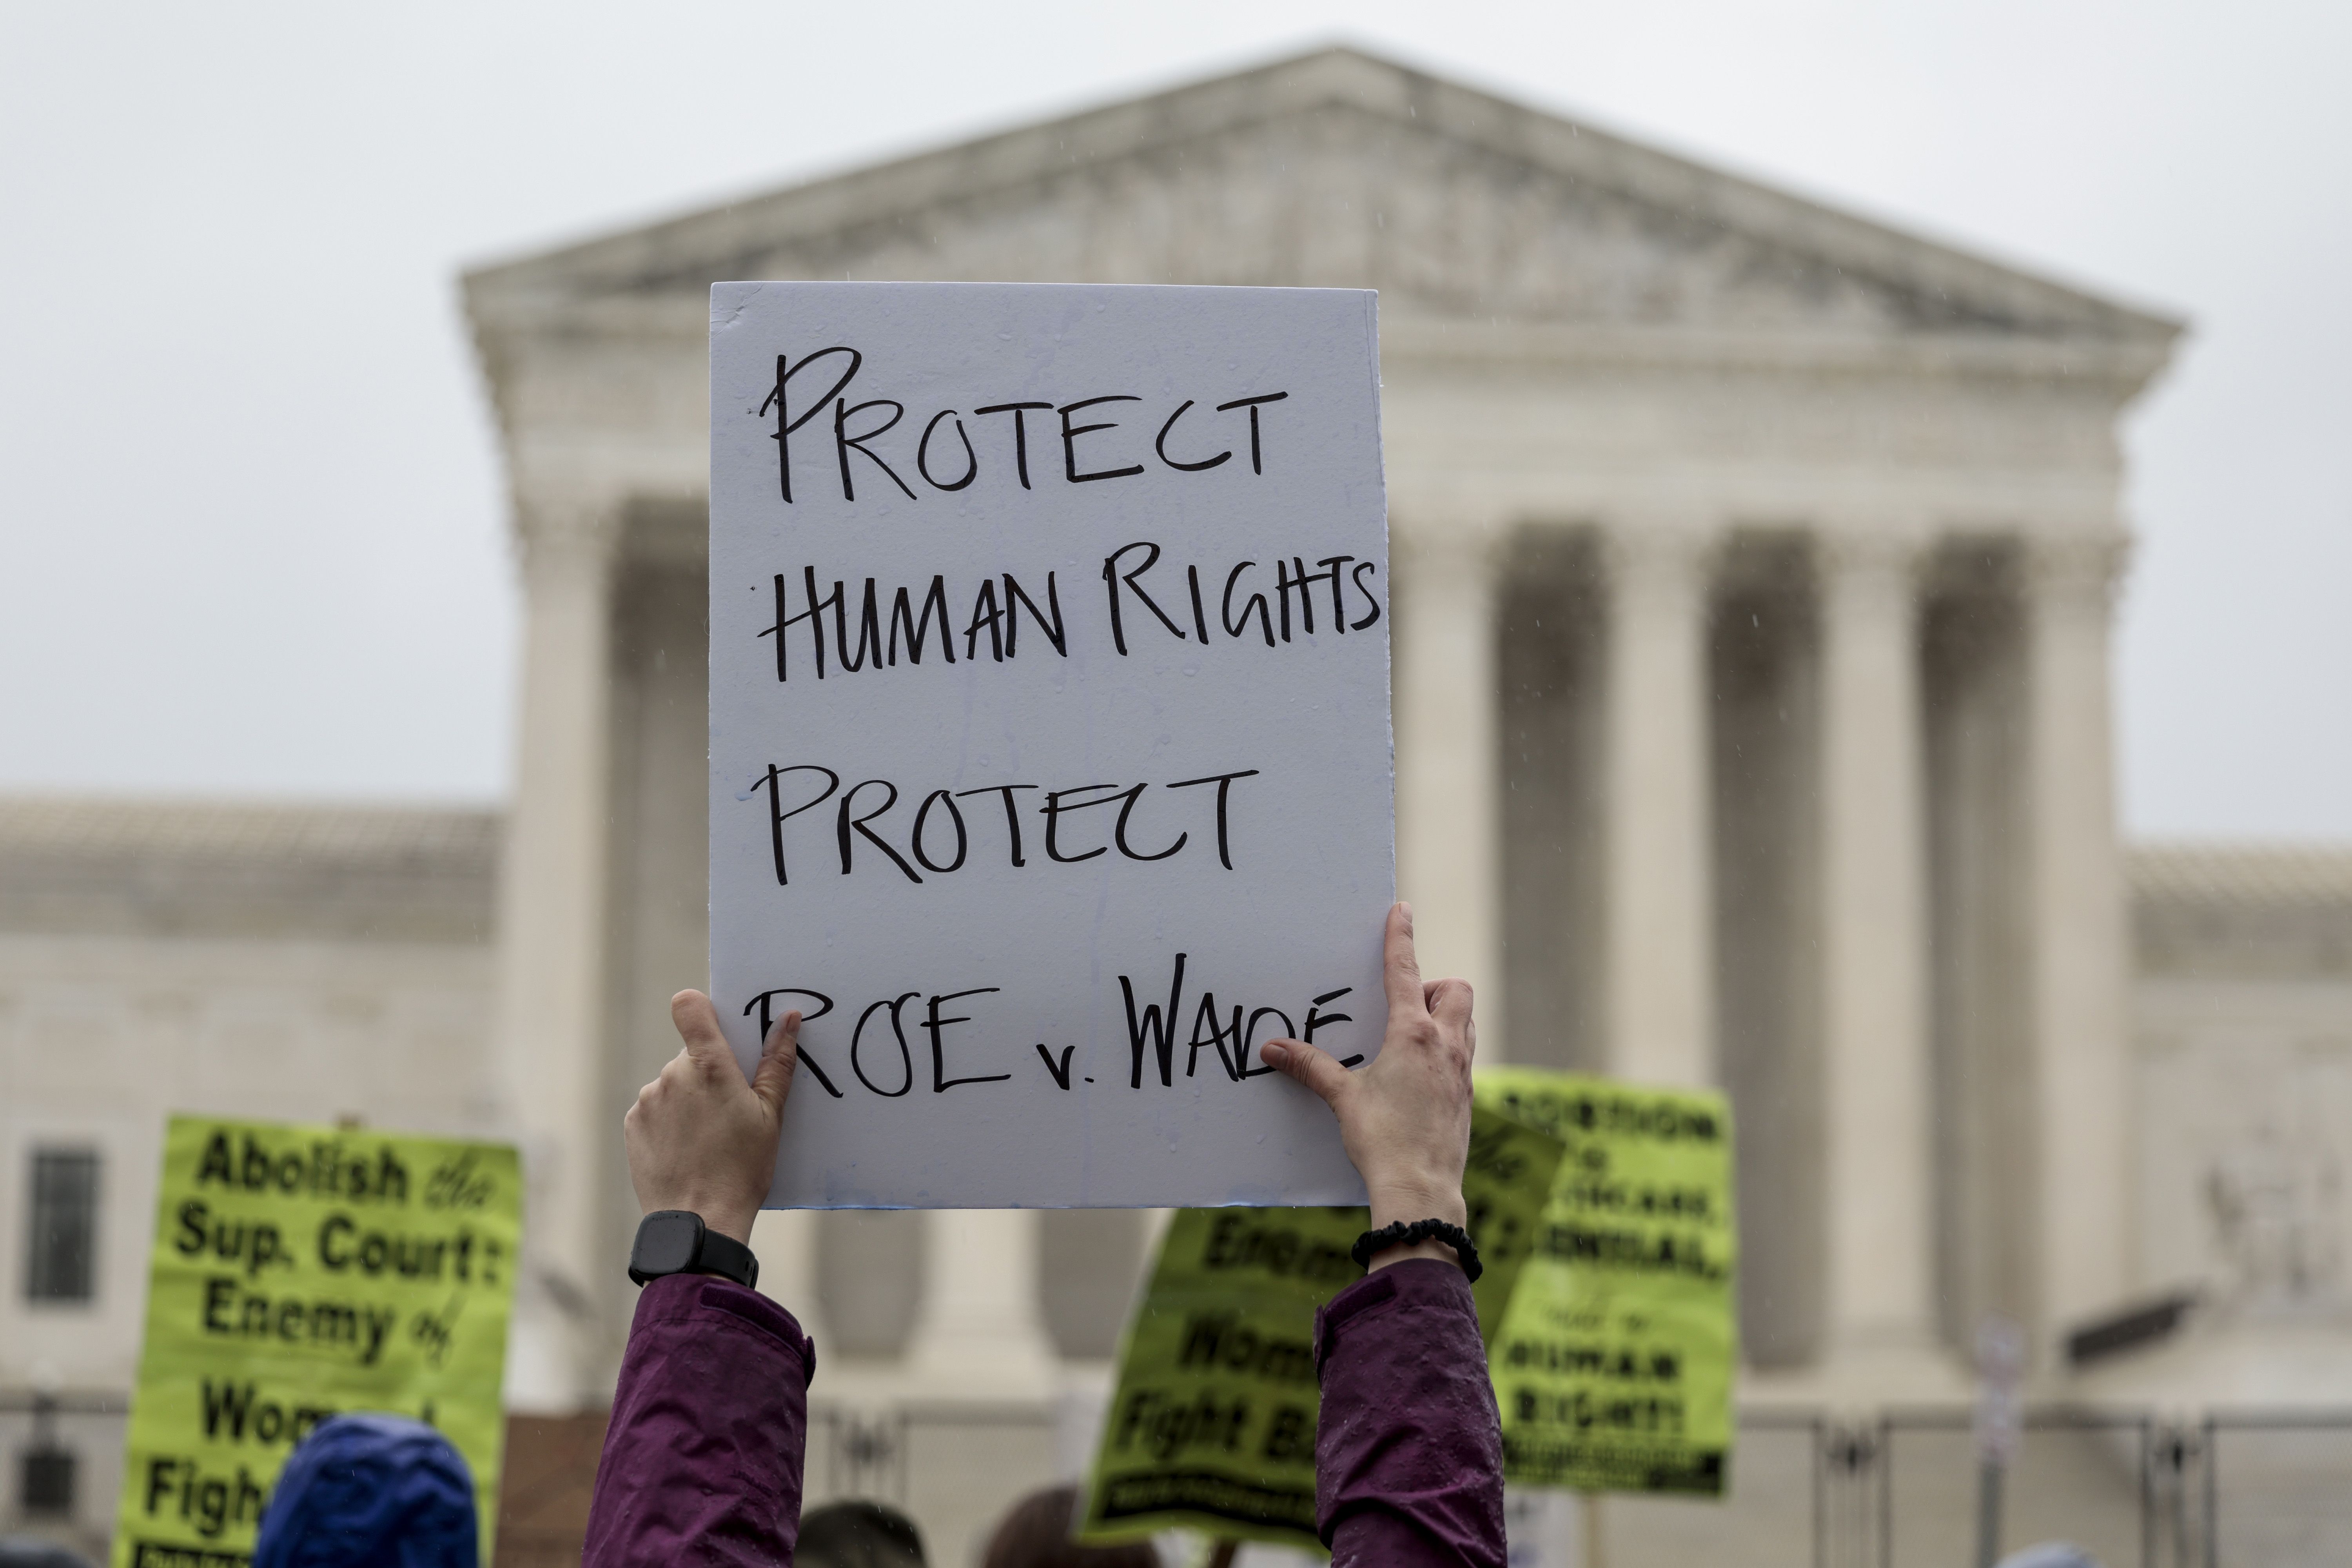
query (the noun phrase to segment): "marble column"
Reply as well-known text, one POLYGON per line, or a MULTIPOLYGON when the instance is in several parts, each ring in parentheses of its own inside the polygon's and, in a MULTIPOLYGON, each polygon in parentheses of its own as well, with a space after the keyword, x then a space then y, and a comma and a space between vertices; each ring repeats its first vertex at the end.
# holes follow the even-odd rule
POLYGON ((2084 1321, 2116 1307, 2127 1289, 2132 1222, 2127 1169, 2130 1086, 2126 1051, 2125 909, 2114 797, 2109 666, 2112 588, 2127 552, 2121 535, 2098 531, 2037 542, 2028 549, 2026 580, 2032 987, 2030 1013, 2038 1113, 2040 1333, 2046 1347, 2084 1321))
POLYGON ((1856 531, 1825 539, 1819 555, 1822 658, 1822 910, 1828 1352, 1832 1360, 1937 1359, 1933 1296, 1933 1186, 1927 952, 1927 878, 1916 539, 1905 532, 1856 531))
POLYGON ((1711 542, 1705 532, 1677 521, 1640 520, 1612 529, 1604 538, 1609 580, 1604 809, 1606 826, 1606 1058, 1612 1074, 1636 1082, 1697 1087, 1716 1079, 1706 640, 1711 542))
POLYGON ((1473 985, 1481 1059, 1507 1060, 1502 1028, 1500 901, 1500 776, 1493 530, 1465 528, 1421 531, 1396 542, 1391 600, 1399 599, 1393 680, 1399 895, 1414 908, 1418 957, 1425 977, 1464 977, 1473 985))
POLYGON ((609 645, 617 510, 584 504, 530 508, 520 528, 526 616, 517 764, 501 865, 495 1038, 504 1059, 510 1111, 526 1164, 525 1274, 517 1306, 517 1361, 509 1398, 520 1409, 565 1411, 593 1400, 601 1353, 596 1306, 614 1267, 599 1203, 612 1184, 597 1159, 618 1150, 601 1092, 605 1047, 605 913, 608 847, 609 645))
POLYGON ((926 1215, 923 1299, 906 1360, 909 1370, 928 1386, 944 1392, 1037 1396, 1051 1391, 1057 1361, 1044 1326, 1039 1304, 1040 1216, 1036 1210, 940 1209, 926 1215))

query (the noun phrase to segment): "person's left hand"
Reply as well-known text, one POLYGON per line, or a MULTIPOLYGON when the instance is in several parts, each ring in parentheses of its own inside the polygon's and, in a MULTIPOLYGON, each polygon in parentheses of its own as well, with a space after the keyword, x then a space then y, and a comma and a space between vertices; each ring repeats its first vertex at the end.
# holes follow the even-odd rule
POLYGON ((789 1012, 771 1028, 755 1072, 748 1082, 722 1033, 714 1007, 706 994, 688 989, 672 997, 672 1016, 684 1047, 643 1089, 625 1119, 624 1133, 633 1185, 643 1211, 682 1210, 698 1214, 707 1227, 749 1244, 753 1221, 772 1184, 781 1117, 796 1066, 799 1011, 789 1012))
MULTIPOLYGON (((1418 966, 1412 910, 1402 902, 1391 909, 1385 931, 1383 970, 1389 1011, 1381 1052, 1370 1066, 1352 1072, 1322 1048, 1297 1039, 1271 1039, 1261 1045, 1261 1057, 1328 1102, 1337 1119, 1345 1150, 1366 1184, 1372 1229, 1431 1219, 1466 1226, 1466 1209, 1462 1186, 1472 1123, 1475 1031, 1471 987, 1459 978, 1423 982, 1418 966)), ((1430 1239, 1411 1247, 1392 1247, 1372 1257, 1373 1270, 1412 1257, 1454 1258, 1453 1249, 1430 1239)))

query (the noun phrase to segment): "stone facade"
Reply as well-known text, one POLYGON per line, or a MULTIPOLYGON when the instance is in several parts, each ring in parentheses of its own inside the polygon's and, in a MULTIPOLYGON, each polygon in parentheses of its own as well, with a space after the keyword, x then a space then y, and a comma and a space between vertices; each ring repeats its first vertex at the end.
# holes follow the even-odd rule
POLYGON ((394 1128, 487 1136, 506 1122, 487 1023, 495 981, 491 923, 499 818, 490 813, 84 799, 0 799, 0 1453, 9 1456, 0 1533, 18 1506, 13 1458, 26 1434, 25 1394, 52 1388, 68 1395, 71 1445, 83 1458, 75 1513, 101 1540, 114 1518, 123 1401, 136 1375, 163 1121, 177 1111, 324 1121, 348 1117, 394 1128), (30 1300, 29 1178, 39 1152, 96 1155, 97 1241, 85 1300, 30 1300))
MULTIPOLYGON (((2345 1161, 2352 1155, 2352 852, 2308 848, 2181 847, 2139 852, 2132 861, 2137 972, 2132 999, 2137 1065, 2133 1125, 2137 1197, 2135 1271, 2149 1288, 2200 1289, 2219 1315, 2256 1324, 2352 1321, 2347 1266, 2352 1253, 2352 1209, 2345 1203, 2345 1161)), ((2273 1391, 2215 1389, 2244 1399, 2281 1397, 2273 1391)))
MULTIPOLYGON (((82 1458, 80 1528, 94 1542, 110 1521, 122 1402, 135 1371, 157 1131, 171 1110, 206 1110, 485 1134, 509 1125, 488 1036, 499 819, 487 813, 18 799, 0 804, 0 1213, 20 1216, 34 1150, 93 1150, 102 1161, 95 1289, 89 1302, 26 1302, 20 1248, 7 1259, 0 1307, 0 1450, 15 1451, 27 1431, 23 1395, 46 1386, 64 1394, 63 1440, 82 1458)), ((2077 1381, 2074 1395, 2162 1409, 2339 1403, 2352 1385, 2345 1310, 2343 1163, 2352 1149, 2352 855, 2338 849, 2145 847, 2129 857, 2131 1071, 2119 1121, 2131 1150, 2129 1272, 2133 1294, 2200 1293, 2191 1333, 2077 1381)), ((903 1484, 928 1524, 972 1531, 1011 1489, 1072 1465, 1146 1239, 1129 1215, 1083 1212, 1045 1216, 1031 1279, 1052 1361, 1016 1399, 951 1400, 905 1360, 920 1319, 949 1305, 925 1288, 922 1215, 828 1215, 816 1229, 814 1278, 769 1287, 819 1323, 827 1349, 812 1485, 821 1493, 903 1484)), ((1791 1384, 1751 1324, 1749 1400, 1770 1400, 1791 1384)), ((1806 1289, 1801 1261, 1749 1249, 1747 1272, 1774 1291, 1806 1289)), ((524 1425, 525 1461, 561 1467, 570 1432, 524 1425)), ((994 1269, 996 1312, 1017 1320, 1030 1299, 1013 1271, 994 1269)), ((1671 1524, 1633 1510, 1612 1523, 1641 1540, 1671 1524)), ((533 1531, 522 1518, 509 1544, 561 1542, 565 1524, 533 1531)), ((767 1215, 761 1239, 789 1264, 775 1226, 806 1222, 767 1215)), ((579 1505, 552 1469, 541 1489, 579 1505)))
MULTIPOLYGON (((470 275, 467 296, 506 437, 531 608, 519 800, 508 865, 500 1032, 540 1089, 528 1134, 555 1196, 538 1235, 548 1269, 591 1292, 629 1216, 614 1180, 569 1176, 662 1045, 662 998, 699 966, 700 506, 707 286, 727 277, 966 279, 1373 286, 1381 289, 1386 447, 1395 551, 1400 880, 1419 909, 1430 966, 1475 982, 1489 1055, 1735 1089, 1748 1131, 1749 1344, 1791 1393, 1878 1397, 1956 1392, 1955 1331, 1995 1306, 2032 1322, 2042 1343, 2131 1293, 2129 1160, 2122 1121, 2072 1110, 2126 1099, 2123 907, 2112 820, 2107 675, 2111 588, 2124 558, 2117 415, 2168 357, 2173 324, 1366 57, 1338 50, 700 214, 470 275)), ((933 1292, 967 1296, 958 1260, 1031 1255, 1033 1215, 940 1215, 927 1223, 933 1292)), ((598 1323, 566 1326, 546 1399, 589 1398, 610 1365, 622 1302, 606 1289, 598 1323)), ((779 1277, 802 1279, 836 1226, 798 1222, 779 1277)))

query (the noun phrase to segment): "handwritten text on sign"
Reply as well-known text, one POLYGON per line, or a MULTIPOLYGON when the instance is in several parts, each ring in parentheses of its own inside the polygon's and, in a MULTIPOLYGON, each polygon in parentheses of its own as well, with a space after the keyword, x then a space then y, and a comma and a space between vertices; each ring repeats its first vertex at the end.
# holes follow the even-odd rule
POLYGON ((747 1062, 773 1018, 801 1010, 803 1058, 772 1201, 787 1205, 1202 1205, 1360 1200, 1326 1110, 1255 1061, 1263 1039, 1296 1036, 1360 1060, 1380 1040, 1379 933, 1393 887, 1385 510, 1380 461, 1374 297, 1360 291, 1013 285, 740 283, 713 289, 710 712, 712 990, 747 1062))

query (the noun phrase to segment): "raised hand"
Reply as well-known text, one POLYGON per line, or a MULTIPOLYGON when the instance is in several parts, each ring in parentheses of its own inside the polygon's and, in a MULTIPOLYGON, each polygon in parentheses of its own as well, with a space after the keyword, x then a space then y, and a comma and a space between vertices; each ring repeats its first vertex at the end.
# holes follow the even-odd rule
MULTIPOLYGON (((1384 982, 1389 1011, 1382 1048, 1370 1067, 1351 1073, 1318 1047, 1293 1039, 1268 1040, 1260 1047, 1263 1058, 1325 1100, 1339 1121, 1344 1146, 1369 1189, 1372 1227, 1433 1218, 1461 1226, 1466 1218, 1461 1185, 1471 1126, 1471 1063, 1475 1049, 1472 988, 1459 978, 1423 983, 1415 958, 1412 910, 1401 902, 1389 912, 1384 939, 1384 982)), ((1451 1250, 1432 1241, 1374 1255, 1372 1268, 1415 1256, 1452 1258, 1451 1250)))
POLYGON ((672 1016, 684 1046, 641 1092, 624 1120, 625 1141, 633 1184, 644 1212, 687 1210, 700 1215, 706 1226, 748 1244, 754 1220, 771 1187, 777 1154, 780 1120, 796 1067, 799 1011, 789 1012, 771 1028, 754 1074, 747 1080, 723 1035, 714 1007, 706 994, 688 989, 672 997, 672 1016))

